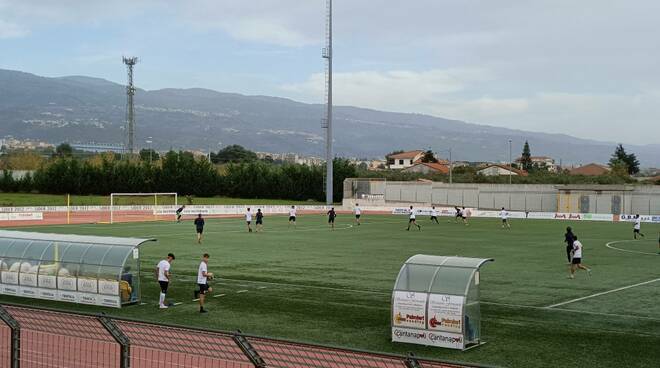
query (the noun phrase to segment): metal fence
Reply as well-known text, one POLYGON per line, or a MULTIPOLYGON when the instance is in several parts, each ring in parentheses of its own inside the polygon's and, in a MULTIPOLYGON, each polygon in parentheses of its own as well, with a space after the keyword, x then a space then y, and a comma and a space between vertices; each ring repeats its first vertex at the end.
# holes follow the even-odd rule
POLYGON ((419 359, 412 356, 389 355, 319 346, 244 335, 239 332, 233 333, 147 323, 99 315, 89 315, 11 305, 0 305, 0 367, 15 368, 130 368, 263 368, 267 367, 284 368, 339 368, 343 367, 364 368, 462 368, 467 366, 458 363, 419 359))

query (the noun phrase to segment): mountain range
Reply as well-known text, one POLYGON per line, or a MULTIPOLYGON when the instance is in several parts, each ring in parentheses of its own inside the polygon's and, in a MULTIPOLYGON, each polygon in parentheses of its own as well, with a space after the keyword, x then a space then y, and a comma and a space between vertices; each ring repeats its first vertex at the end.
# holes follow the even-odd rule
MULTIPOLYGON (((217 151, 222 145, 239 144, 252 150, 277 153, 292 152, 308 155, 324 156, 324 130, 320 127, 325 107, 320 104, 306 104, 282 98, 224 93, 206 89, 168 89, 150 91, 138 89, 135 96, 136 112, 136 141, 138 146, 146 147, 146 137, 152 137, 153 147, 159 149, 196 149, 217 151)), ((419 114, 397 113, 338 105, 334 110, 334 129, 335 151, 339 157, 377 158, 397 149, 432 149, 445 158, 450 147, 454 160, 475 161, 509 161, 508 139, 512 140, 514 158, 520 154, 524 142, 528 139, 534 156, 550 156, 565 164, 606 163, 617 144, 566 135, 523 131, 470 123, 419 114)), ((53 143, 119 143, 125 141, 126 87, 103 79, 79 76, 51 78, 17 71, 0 69, 0 135, 43 140, 53 143)), ((627 150, 636 154, 642 165, 660 167, 660 144, 645 145, 625 145, 627 150)))

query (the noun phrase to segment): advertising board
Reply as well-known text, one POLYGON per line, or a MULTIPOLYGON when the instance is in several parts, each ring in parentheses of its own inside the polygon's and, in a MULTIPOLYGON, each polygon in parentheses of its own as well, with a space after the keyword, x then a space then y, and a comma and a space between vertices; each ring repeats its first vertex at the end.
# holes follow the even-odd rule
POLYGON ((392 314, 393 327, 394 326, 419 328, 424 329, 426 328, 426 308, 427 294, 420 292, 397 291, 394 292, 392 314))

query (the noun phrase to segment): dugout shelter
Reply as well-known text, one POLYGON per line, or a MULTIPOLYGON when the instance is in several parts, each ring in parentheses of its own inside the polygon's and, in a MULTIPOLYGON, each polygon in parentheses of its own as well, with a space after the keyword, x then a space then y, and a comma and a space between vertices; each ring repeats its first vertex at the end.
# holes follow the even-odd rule
POLYGON ((416 255, 409 258, 402 267, 395 282, 392 298, 392 341, 464 350, 483 344, 481 340, 480 284, 480 270, 483 265, 494 260, 487 258, 476 258, 416 255))
POLYGON ((119 308, 126 305, 140 302, 140 245, 156 239, 124 238, 26 232, 0 230, 0 294, 31 298, 62 301, 119 308))

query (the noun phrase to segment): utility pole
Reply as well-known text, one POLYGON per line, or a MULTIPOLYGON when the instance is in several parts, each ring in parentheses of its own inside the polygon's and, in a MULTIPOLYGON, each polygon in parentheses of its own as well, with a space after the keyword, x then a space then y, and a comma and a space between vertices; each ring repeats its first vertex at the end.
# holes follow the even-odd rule
POLYGON ((453 167, 452 154, 452 150, 453 149, 449 148, 449 163, 450 161, 449 170, 449 183, 452 184, 453 184, 453 167))
POLYGON ((326 45, 322 52, 322 56, 326 61, 326 67, 325 71, 326 79, 325 93, 326 115, 322 122, 322 128, 326 129, 326 181, 325 185, 326 197, 326 204, 331 205, 333 202, 333 161, 334 157, 333 150, 332 116, 333 104, 332 100, 333 94, 333 87, 332 89, 333 77, 332 71, 333 63, 332 21, 332 0, 326 0, 326 45))
POLYGON ((133 97, 135 93, 135 88, 133 84, 133 69, 134 65, 136 65, 138 61, 138 57, 123 57, 123 63, 127 66, 128 82, 126 89, 127 95, 127 117, 126 121, 128 138, 128 151, 130 155, 135 153, 134 141, 135 129, 134 108, 134 104, 133 97))

